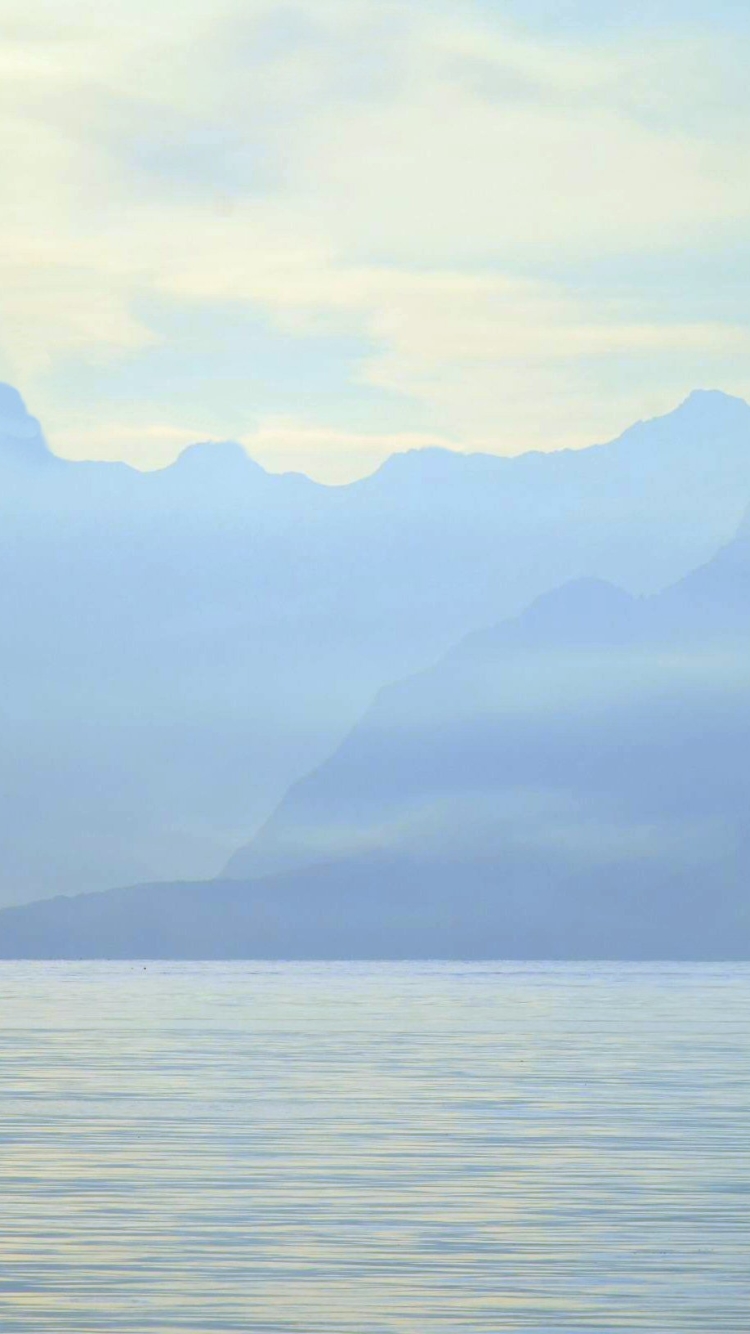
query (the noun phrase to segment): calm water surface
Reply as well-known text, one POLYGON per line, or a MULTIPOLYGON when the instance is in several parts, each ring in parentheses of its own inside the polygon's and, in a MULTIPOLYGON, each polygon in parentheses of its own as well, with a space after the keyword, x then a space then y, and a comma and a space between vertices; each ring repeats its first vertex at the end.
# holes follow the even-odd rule
POLYGON ((746 1331, 750 1326, 750 968, 743 966, 1 964, 0 1331, 204 1334, 229 1331, 355 1334, 529 1331, 746 1331))

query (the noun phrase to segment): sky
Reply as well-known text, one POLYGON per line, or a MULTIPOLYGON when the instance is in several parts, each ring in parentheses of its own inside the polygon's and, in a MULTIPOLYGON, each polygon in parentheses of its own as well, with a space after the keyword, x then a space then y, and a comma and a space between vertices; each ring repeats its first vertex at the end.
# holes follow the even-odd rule
POLYGON ((565 0, 126 0, 1 0, 0 34, 0 377, 20 389, 56 451, 68 457, 119 458, 143 468, 165 466, 192 440, 234 438, 270 470, 298 469, 326 482, 343 482, 371 471, 392 452, 427 444, 504 453, 582 446, 615 436, 633 421, 669 410, 697 386, 750 396, 750 6, 740 2, 565 0))

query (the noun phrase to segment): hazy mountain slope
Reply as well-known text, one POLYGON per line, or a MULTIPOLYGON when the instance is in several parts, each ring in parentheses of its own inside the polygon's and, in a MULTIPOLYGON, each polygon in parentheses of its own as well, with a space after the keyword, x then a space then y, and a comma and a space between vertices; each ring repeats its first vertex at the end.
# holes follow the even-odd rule
POLYGON ((573 857, 573 867, 664 861, 665 870, 707 862, 746 838, 750 790, 745 760, 750 734, 750 539, 741 536, 708 564, 662 594, 642 601, 597 581, 578 581, 543 597, 517 620, 471 636, 429 670, 385 690, 332 758, 292 789, 255 842, 232 860, 227 873, 241 878, 374 852, 447 860, 505 855, 510 847, 535 852, 546 846, 573 857))
POLYGON ((712 552, 736 525, 740 497, 750 493, 750 408, 721 394, 696 394, 672 416, 636 427, 616 443, 574 453, 504 459, 429 451, 399 456, 359 484, 329 489, 298 476, 270 476, 232 444, 193 446, 169 469, 145 475, 118 464, 64 462, 52 456, 14 391, 3 391, 0 403, 0 901, 144 879, 212 874, 293 782, 335 748, 380 685, 428 664, 467 631, 511 613, 562 579, 588 574, 617 580, 636 593, 660 587, 712 552))
POLYGON ((502 862, 428 865, 402 856, 371 855, 252 882, 228 881, 150 885, 69 898, 58 898, 0 911, 0 958, 337 959, 441 958, 676 959, 750 959, 750 913, 735 886, 749 877, 750 855, 725 857, 718 881, 707 878, 701 869, 685 870, 657 884, 622 867, 608 873, 605 881, 593 871, 575 875, 541 850, 530 881, 528 859, 521 868, 510 851, 502 862))
POLYGON ((373 708, 331 759, 291 794, 278 813, 272 852, 299 864, 285 872, 252 881, 153 886, 34 904, 0 913, 0 957, 345 957, 750 958, 750 671, 750 538, 744 536, 664 594, 639 600, 598 581, 578 581, 544 597, 516 620, 468 638, 432 668, 383 692, 373 708))

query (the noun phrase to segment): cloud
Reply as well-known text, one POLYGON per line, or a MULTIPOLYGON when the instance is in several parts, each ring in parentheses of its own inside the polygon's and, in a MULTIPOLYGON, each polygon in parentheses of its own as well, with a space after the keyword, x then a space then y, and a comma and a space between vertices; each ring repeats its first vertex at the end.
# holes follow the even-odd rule
MULTIPOLYGON (((287 4, 258 0, 216 7, 203 0, 114 1, 105 12, 84 0, 26 5, 7 0, 0 63, 0 160, 5 185, 0 210, 0 363, 66 441, 82 418, 90 364, 145 368, 139 458, 164 456, 151 431, 155 416, 182 429, 187 414, 213 434, 196 376, 155 403, 146 368, 162 335, 148 315, 154 301, 182 304, 186 351, 199 315, 225 303, 310 337, 340 333, 363 340, 360 364, 341 363, 341 392, 350 418, 322 396, 309 421, 296 421, 288 455, 329 477, 332 459, 369 459, 403 433, 504 450, 575 443, 618 430, 632 417, 667 408, 696 382, 747 390, 736 363, 747 350, 747 329, 722 289, 692 304, 683 277, 655 288, 637 276, 642 258, 690 252, 699 270, 713 255, 745 245, 750 227, 750 152, 744 132, 750 97, 734 40, 715 23, 709 33, 675 26, 667 43, 581 28, 565 41, 522 30, 509 6, 395 4, 387 0, 308 0, 287 4), (581 286, 581 271, 606 261, 620 265, 618 283, 581 286), (378 391, 390 424, 374 429, 370 414, 378 391)), ((257 403, 233 385, 232 420, 283 422, 289 418, 280 365, 276 402, 257 403)))

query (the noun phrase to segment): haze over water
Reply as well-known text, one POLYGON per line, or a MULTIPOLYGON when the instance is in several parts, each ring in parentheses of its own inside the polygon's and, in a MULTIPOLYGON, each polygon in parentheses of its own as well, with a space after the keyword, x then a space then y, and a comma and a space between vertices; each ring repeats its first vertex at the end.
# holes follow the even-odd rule
POLYGON ((750 1240, 750 965, 342 964, 15 964, 0 966, 2 1087, 0 1326, 4 1333, 250 1331, 254 1334, 445 1334, 449 1331, 740 1331, 746 1329, 750 1240))

